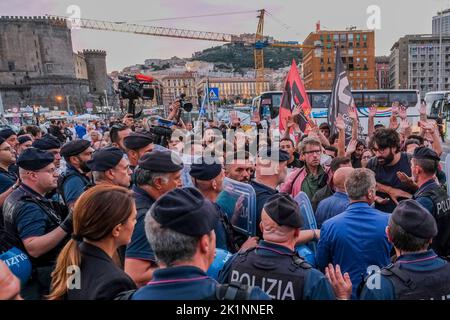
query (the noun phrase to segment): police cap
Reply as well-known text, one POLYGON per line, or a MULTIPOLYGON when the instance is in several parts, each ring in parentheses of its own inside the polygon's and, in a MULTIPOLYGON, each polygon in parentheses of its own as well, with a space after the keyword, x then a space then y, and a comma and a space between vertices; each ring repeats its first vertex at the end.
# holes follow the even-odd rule
POLYGON ((32 141, 31 137, 27 135, 23 135, 18 137, 18 141, 20 145, 26 143, 24 142, 32 141))
POLYGON ((211 180, 217 177, 222 171, 222 164, 220 163, 216 163, 213 158, 210 162, 214 161, 214 162, 210 164, 202 158, 200 163, 195 163, 191 165, 190 174, 193 178, 206 181, 211 180))
POLYGON ((427 210, 416 201, 411 199, 407 199, 409 200, 404 200, 399 203, 392 213, 391 218, 393 221, 409 234, 422 239, 430 239, 437 235, 437 227, 435 219, 427 210))
POLYGON ((144 155, 138 162, 138 167, 154 172, 163 173, 167 173, 176 172, 183 169, 183 164, 181 158, 175 153, 169 150, 164 151, 155 150, 144 155))
POLYGON ((422 159, 429 160, 440 161, 440 159, 437 153, 431 149, 426 147, 419 147, 415 149, 412 157, 416 159, 422 159))
POLYGON ((32 145, 34 147, 38 149, 45 150, 57 149, 61 148, 61 142, 54 136, 50 134, 48 134, 39 139, 35 140, 32 145))
POLYGON ((137 150, 145 147, 154 142, 153 141, 152 137, 148 134, 140 133, 133 132, 128 136, 124 138, 124 144, 127 149, 133 150, 137 150))
POLYGON ((17 134, 12 130, 13 129, 7 128, 0 131, 0 137, 1 137, 6 140, 7 139, 12 136, 17 134))
POLYGON ((117 166, 122 159, 124 155, 123 151, 121 149, 114 147, 108 147, 99 150, 93 153, 92 159, 86 162, 86 164, 91 171, 98 171, 103 172, 113 168, 117 166))
POLYGON ((61 156, 65 157, 65 158, 78 155, 90 147, 91 143, 89 141, 81 139, 82 140, 75 140, 68 142, 67 143, 63 145, 60 152, 61 156))
POLYGON ((289 226, 295 228, 299 228, 303 227, 303 219, 299 209, 298 205, 295 201, 289 194, 285 193, 278 193, 271 196, 267 201, 264 206, 264 210, 270 217, 273 220, 280 226, 289 226))
POLYGON ((26 170, 35 171, 39 170, 47 166, 53 162, 54 158, 53 154, 49 153, 49 152, 32 147, 30 147, 23 151, 20 155, 17 160, 17 165, 21 168, 26 170))
POLYGON ((168 192, 156 201, 151 210, 151 215, 163 228, 167 228, 183 234, 195 237, 204 235, 214 229, 218 222, 219 218, 216 207, 195 188, 187 187, 189 188, 177 188, 168 192))

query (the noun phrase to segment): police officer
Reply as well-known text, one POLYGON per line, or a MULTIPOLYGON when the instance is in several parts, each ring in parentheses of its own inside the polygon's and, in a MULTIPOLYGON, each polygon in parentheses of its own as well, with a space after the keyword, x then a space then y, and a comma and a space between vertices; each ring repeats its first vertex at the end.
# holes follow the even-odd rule
MULTIPOLYGON (((261 217, 262 209, 269 198, 279 192, 275 189, 285 180, 287 173, 287 162, 290 157, 286 151, 282 150, 278 150, 278 153, 274 152, 271 148, 261 148, 258 154, 256 169, 256 178, 250 182, 256 194, 257 217, 256 224, 258 227, 261 217)), ((261 236, 260 230, 257 230, 257 236, 261 236)))
POLYGON ((446 257, 450 255, 450 199, 445 189, 437 182, 436 175, 440 159, 436 152, 426 147, 419 147, 415 149, 411 162, 411 170, 414 181, 418 184, 419 188, 413 197, 419 203, 431 213, 436 220, 438 232, 431 245, 438 255, 446 257))
POLYGON ((30 135, 26 134, 18 137, 17 155, 19 155, 26 149, 32 146, 32 143, 33 141, 30 135))
MULTIPOLYGON (((14 185, 16 189, 18 185, 18 176, 8 170, 11 165, 15 163, 16 159, 15 152, 13 148, 9 144, 6 140, 0 137, 0 206, 2 205, 6 198, 13 190, 14 185)), ((2 225, 1 221, 0 225, 2 225)), ((1 206, 0 211, 1 213, 1 206)))
POLYGON ((319 300, 336 298, 328 281, 321 272, 313 268, 301 258, 297 254, 294 249, 299 237, 303 222, 297 203, 286 193, 277 193, 268 199, 263 209, 260 226, 263 234, 263 238, 256 247, 237 254, 225 264, 219 278, 219 282, 226 283, 237 281, 262 288, 271 298, 279 300, 308 300, 315 299, 319 300))
POLYGON ((450 264, 438 256, 429 246, 438 231, 435 219, 420 205, 414 200, 405 200, 400 202, 392 214, 386 231, 389 241, 393 243, 397 257, 395 263, 370 276, 362 289, 360 298, 366 300, 422 300, 426 299, 441 300, 450 300, 450 264))
POLYGON ((18 144, 18 140, 17 135, 12 129, 8 128, 7 128, 0 131, 0 137, 7 141, 13 149, 16 150, 18 144))
POLYGON ((93 181, 96 185, 103 184, 108 184, 120 186, 127 188, 130 186, 132 169, 130 169, 129 162, 121 149, 114 147, 108 147, 95 151, 91 160, 87 161, 87 165, 92 172, 93 181))
POLYGON ((138 164, 139 159, 145 154, 150 152, 153 150, 154 146, 152 137, 148 134, 142 133, 138 133, 133 132, 129 136, 125 137, 123 141, 125 146, 127 150, 127 156, 130 162, 130 167, 133 172, 138 164))
MULTIPOLYGON (((219 222, 215 228, 216 238, 216 247, 234 253, 238 251, 239 246, 231 224, 226 213, 222 209, 216 202, 218 196, 223 189, 223 181, 225 177, 225 174, 221 163, 216 162, 211 159, 213 163, 209 163, 202 158, 199 162, 191 165, 190 173, 194 186, 202 193, 204 197, 211 201, 217 209, 219 217, 219 222)), ((241 249, 246 249, 250 247, 255 246, 258 238, 254 237, 248 239, 241 249)))
POLYGON ((32 144, 32 147, 34 147, 41 150, 46 151, 52 154, 53 154, 55 160, 54 161, 55 167, 59 170, 61 162, 61 153, 60 155, 61 147, 61 143, 58 138, 50 134, 46 134, 40 139, 35 140, 32 144))
MULTIPOLYGON (((155 202, 145 219, 145 227, 148 238, 158 260, 162 264, 161 268, 156 270, 152 280, 145 286, 137 290, 132 297, 132 300, 182 300, 186 299, 195 300, 215 300, 219 285, 215 280, 207 276, 206 272, 214 258, 216 246, 214 229, 218 222, 218 217, 215 207, 209 200, 205 199, 197 189, 189 188, 178 188, 167 193, 155 202)), ((258 288, 250 288, 249 299, 269 299, 266 295, 258 288)))
POLYGON ((90 183, 90 179, 86 175, 90 170, 86 163, 92 158, 93 149, 90 145, 90 142, 86 140, 75 140, 67 143, 61 148, 61 156, 63 156, 67 164, 66 171, 63 173, 58 181, 58 191, 61 195, 65 203, 69 208, 73 206, 75 202, 81 194, 90 183))
POLYGON ((47 152, 34 148, 29 148, 20 155, 17 162, 22 183, 16 190, 12 192, 6 200, 3 207, 4 223, 5 230, 15 237, 15 246, 25 251, 30 256, 33 268, 32 277, 23 288, 22 292, 23 298, 38 299, 48 293, 50 284, 50 275, 57 257, 64 243, 67 233, 71 231, 70 219, 62 220, 63 213, 57 210, 51 201, 45 198, 45 194, 56 188, 58 175, 54 163, 54 156, 47 152))
POLYGON ((157 265, 153 251, 148 242, 145 235, 144 222, 145 215, 155 201, 167 192, 175 188, 182 186, 181 179, 181 172, 183 165, 180 158, 175 154, 169 150, 163 151, 156 150, 144 155, 138 162, 138 166, 135 170, 136 185, 133 186, 136 204, 137 214, 137 220, 130 243, 127 247, 125 261, 125 272, 135 281, 138 286, 144 285, 152 278, 152 274, 157 265))

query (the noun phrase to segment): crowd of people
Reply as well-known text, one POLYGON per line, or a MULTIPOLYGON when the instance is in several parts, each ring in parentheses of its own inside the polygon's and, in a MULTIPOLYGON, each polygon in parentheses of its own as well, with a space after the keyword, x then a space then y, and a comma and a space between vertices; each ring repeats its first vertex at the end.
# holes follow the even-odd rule
POLYGON ((344 117, 340 114, 333 125, 310 120, 306 132, 299 131, 300 120, 296 112, 288 118, 285 132, 279 137, 274 121, 264 126, 258 114, 254 114, 251 128, 242 126, 238 117, 232 114, 230 124, 213 120, 184 123, 180 118, 180 102, 174 102, 167 119, 135 119, 132 115, 85 123, 53 122, 46 133, 36 126, 25 126, 19 133, 7 128, 0 131, 0 299, 135 300, 201 300, 232 299, 246 300, 449 299, 450 293, 450 221, 450 201, 446 189, 446 177, 440 162, 442 151, 440 128, 436 122, 427 119, 424 106, 420 110, 420 121, 413 126, 408 120, 406 108, 394 103, 389 125, 375 124, 377 106, 370 107, 368 127, 361 130, 356 109, 349 107, 348 116, 352 124, 352 136, 347 138, 344 117), (256 209, 254 234, 236 228, 236 219, 243 218, 242 199, 233 199, 225 190, 225 181, 254 190, 256 209), (309 199, 318 226, 310 228, 296 200, 300 193, 309 199), (220 250, 229 252, 216 277, 210 276, 211 265, 216 265, 220 250), (313 259, 307 259, 298 253, 298 246, 313 248, 313 259))

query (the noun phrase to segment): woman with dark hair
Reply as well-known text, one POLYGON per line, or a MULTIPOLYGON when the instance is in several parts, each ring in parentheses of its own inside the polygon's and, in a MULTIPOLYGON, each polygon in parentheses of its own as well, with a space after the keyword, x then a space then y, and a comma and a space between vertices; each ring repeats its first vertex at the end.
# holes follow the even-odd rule
POLYGON ((130 277, 113 262, 113 258, 116 254, 118 248, 130 242, 136 220, 136 209, 132 193, 126 188, 108 185, 98 185, 88 190, 82 194, 75 204, 73 212, 73 233, 72 238, 63 249, 58 257, 56 266, 52 276, 52 289, 48 298, 52 300, 62 299, 75 300, 112 300, 121 292, 135 289, 136 285, 130 277))

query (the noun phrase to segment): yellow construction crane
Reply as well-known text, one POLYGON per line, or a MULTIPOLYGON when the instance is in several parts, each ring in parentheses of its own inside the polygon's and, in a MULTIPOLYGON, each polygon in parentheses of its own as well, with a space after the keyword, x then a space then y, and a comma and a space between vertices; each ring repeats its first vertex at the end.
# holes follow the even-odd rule
MULTIPOLYGON (((72 21, 66 17, 60 16, 47 15, 48 17, 58 19, 63 19, 69 22, 75 22, 77 27, 88 29, 110 31, 121 32, 145 35, 169 37, 187 39, 203 40, 232 43, 237 42, 241 42, 239 35, 206 31, 198 31, 185 29, 151 26, 122 22, 105 21, 101 20, 89 19, 80 18, 72 21)), ((283 42, 279 41, 270 42, 265 38, 263 33, 264 29, 264 23, 265 9, 261 9, 257 17, 259 18, 255 40, 254 42, 245 42, 254 46, 255 72, 256 85, 255 88, 258 96, 263 90, 264 86, 264 58, 263 49, 266 47, 277 47, 302 49, 307 48, 313 48, 315 46, 298 44, 298 42, 292 41, 283 42)))

